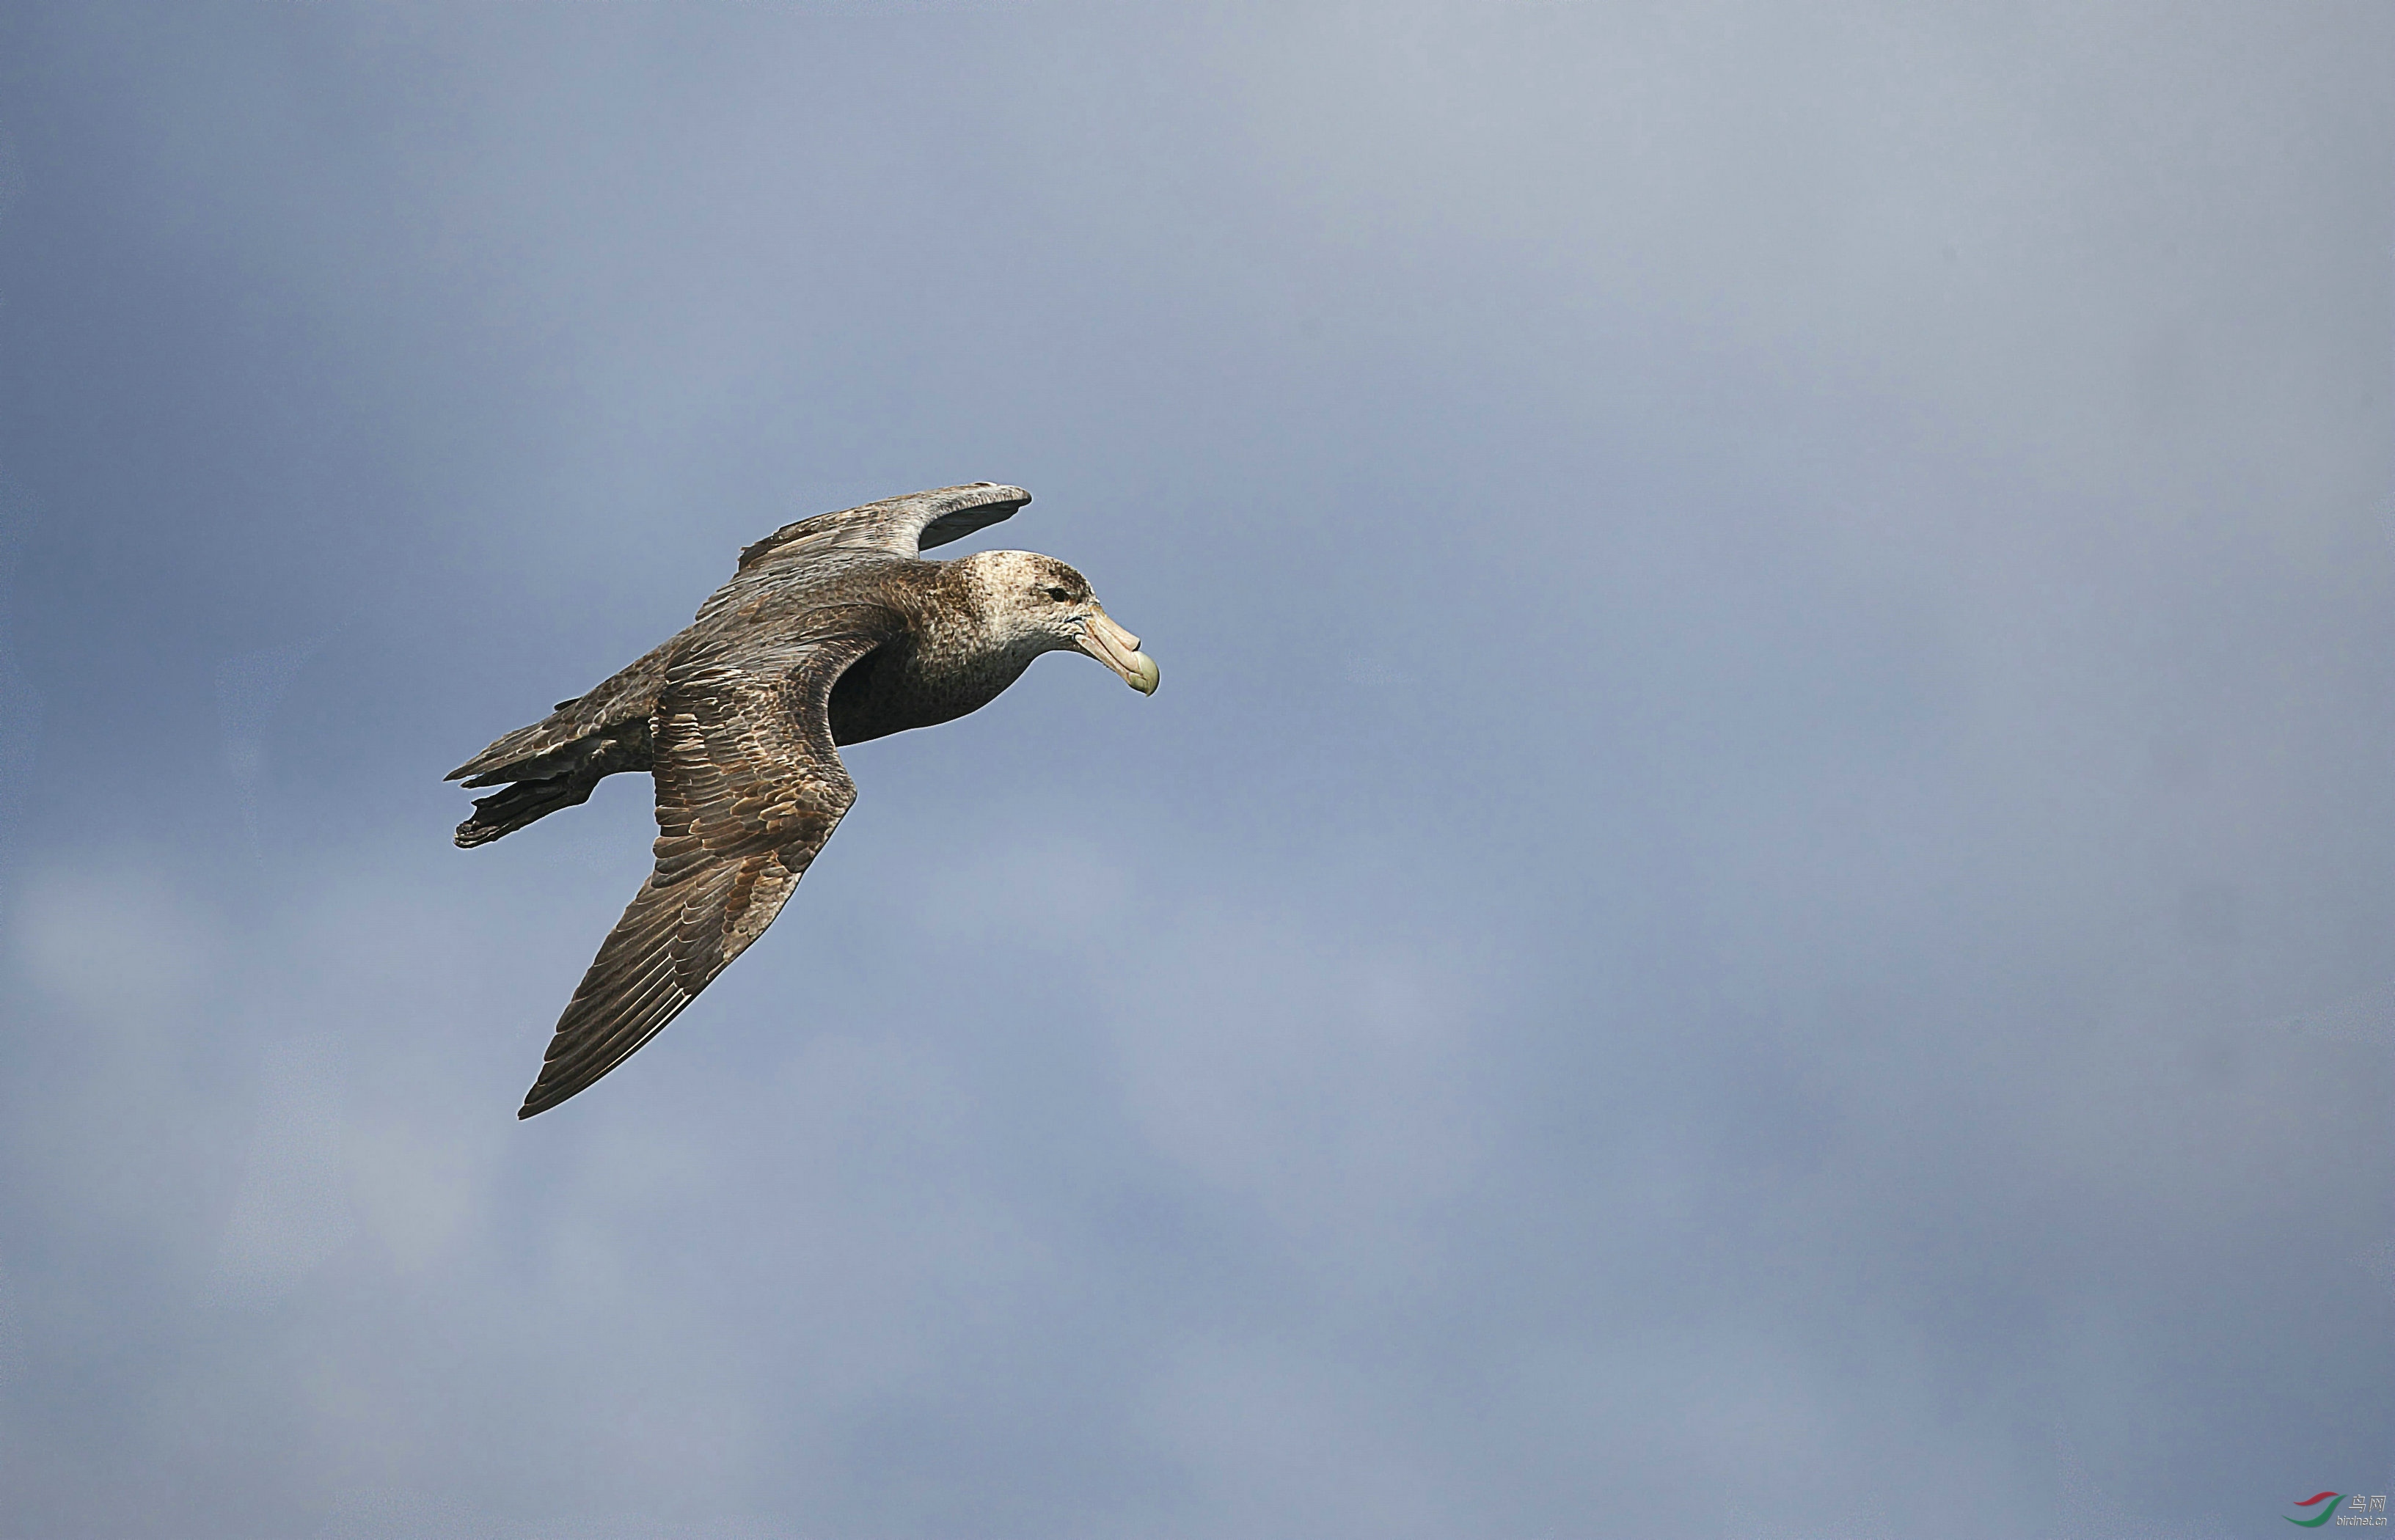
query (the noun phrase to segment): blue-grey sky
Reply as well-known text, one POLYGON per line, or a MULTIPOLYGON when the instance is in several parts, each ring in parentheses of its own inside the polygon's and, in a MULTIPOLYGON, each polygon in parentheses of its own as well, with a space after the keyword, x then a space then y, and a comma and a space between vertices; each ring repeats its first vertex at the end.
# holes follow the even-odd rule
POLYGON ((900 6, 857 4, 14 5, 0 19, 0 1534, 284 1537, 2226 1536, 2271 1532, 2310 1493, 2395 1489, 2395 550, 2389 547, 2394 20, 2382 4, 900 6), (1152 701, 1067 655, 965 721, 850 750, 861 798, 777 925, 666 1034, 558 1112, 513 1120, 557 1011, 649 860, 644 782, 468 853, 445 770, 679 628, 748 542, 803 513, 980 478, 1025 484, 1038 500, 984 538, 1073 561, 1163 665, 1152 701))

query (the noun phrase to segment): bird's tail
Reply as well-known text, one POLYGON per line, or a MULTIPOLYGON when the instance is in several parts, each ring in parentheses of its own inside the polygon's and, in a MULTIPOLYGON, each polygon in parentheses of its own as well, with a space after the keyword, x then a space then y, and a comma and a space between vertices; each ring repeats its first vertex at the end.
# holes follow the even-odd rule
POLYGON ((554 811, 585 802, 602 778, 615 772, 650 770, 650 728, 645 717, 615 724, 553 749, 485 771, 468 781, 469 786, 505 783, 504 789, 476 801, 474 814, 456 828, 457 846, 470 848, 495 840, 554 811))
POLYGON ((495 840, 558 809, 586 802, 602 777, 568 774, 547 779, 517 782, 492 796, 474 800, 475 812, 455 829, 455 843, 461 848, 470 848, 495 840))
POLYGON ((650 770, 650 714, 663 681, 666 659, 673 644, 668 640, 582 696, 560 703, 549 717, 505 735, 447 777, 473 787, 507 783, 505 790, 475 801, 476 813, 456 828, 456 844, 466 849, 495 840, 553 811, 586 801, 600 780, 610 773, 650 770))

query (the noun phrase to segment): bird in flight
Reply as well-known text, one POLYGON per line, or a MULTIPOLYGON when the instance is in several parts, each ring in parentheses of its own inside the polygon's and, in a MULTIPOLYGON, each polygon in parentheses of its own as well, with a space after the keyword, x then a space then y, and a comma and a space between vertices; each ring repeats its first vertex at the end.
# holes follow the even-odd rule
POLYGON ((1080 649, 1145 695, 1157 690, 1158 666, 1102 607, 1078 572, 1045 555, 991 550, 944 562, 919 554, 1007 519, 1031 499, 1022 488, 984 482, 912 494, 793 522, 743 550, 735 575, 702 605, 693 625, 541 721, 505 735, 447 777, 471 787, 499 785, 455 832, 458 847, 481 846, 587 798, 607 774, 649 770, 655 791, 655 869, 606 939, 564 1011, 518 1117, 530 1118, 586 1089, 655 1036, 769 926, 855 796, 836 747, 951 720, 988 704, 1043 652, 1080 649))

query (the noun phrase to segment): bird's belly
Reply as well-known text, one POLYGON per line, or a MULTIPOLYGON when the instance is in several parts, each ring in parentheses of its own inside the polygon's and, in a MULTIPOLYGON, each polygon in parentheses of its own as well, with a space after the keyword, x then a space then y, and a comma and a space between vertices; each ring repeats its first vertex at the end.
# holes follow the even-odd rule
POLYGON ((992 700, 1020 675, 1020 666, 1007 671, 985 669, 937 674, 902 664, 895 666, 869 658, 843 676, 832 691, 827 717, 836 745, 864 742, 901 731, 941 724, 973 712, 992 700))

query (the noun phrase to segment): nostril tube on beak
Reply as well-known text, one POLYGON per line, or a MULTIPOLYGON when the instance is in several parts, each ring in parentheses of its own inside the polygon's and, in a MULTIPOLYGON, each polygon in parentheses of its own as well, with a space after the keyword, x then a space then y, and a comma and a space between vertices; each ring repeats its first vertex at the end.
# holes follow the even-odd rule
POLYGON ((1093 610, 1076 639, 1080 648, 1117 672, 1131 687, 1144 694, 1154 693, 1159 675, 1155 662, 1140 651, 1140 639, 1112 620, 1101 610, 1093 610))

